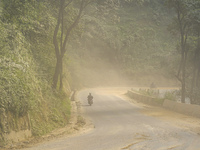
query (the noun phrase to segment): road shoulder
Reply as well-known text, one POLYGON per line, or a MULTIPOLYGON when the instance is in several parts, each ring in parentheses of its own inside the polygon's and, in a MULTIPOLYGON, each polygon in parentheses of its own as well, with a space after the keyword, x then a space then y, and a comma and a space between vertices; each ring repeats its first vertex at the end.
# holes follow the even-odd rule
POLYGON ((139 106, 141 108, 140 110, 143 114, 157 118, 167 122, 169 122, 174 125, 179 127, 180 128, 184 129, 184 130, 193 132, 199 135, 200 135, 200 118, 195 117, 183 114, 178 113, 167 109, 162 107, 149 105, 147 104, 141 103, 135 100, 130 98, 124 94, 120 96, 122 97, 126 100, 130 102, 135 105, 139 106))

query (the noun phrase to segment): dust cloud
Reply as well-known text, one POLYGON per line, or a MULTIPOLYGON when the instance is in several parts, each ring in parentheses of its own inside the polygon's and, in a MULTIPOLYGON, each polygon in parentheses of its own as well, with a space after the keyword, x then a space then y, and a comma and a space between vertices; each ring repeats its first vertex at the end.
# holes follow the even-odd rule
POLYGON ((82 65, 77 71, 76 69, 76 74, 74 74, 75 79, 73 81, 74 86, 79 87, 106 87, 108 86, 113 87, 117 87, 121 86, 126 87, 149 87, 153 81, 157 87, 175 87, 179 86, 179 85, 178 81, 172 78, 166 77, 159 73, 159 72, 154 74, 136 73, 132 76, 127 76, 126 74, 120 73, 123 72, 110 64, 102 61, 97 63, 92 63, 87 66, 82 65))

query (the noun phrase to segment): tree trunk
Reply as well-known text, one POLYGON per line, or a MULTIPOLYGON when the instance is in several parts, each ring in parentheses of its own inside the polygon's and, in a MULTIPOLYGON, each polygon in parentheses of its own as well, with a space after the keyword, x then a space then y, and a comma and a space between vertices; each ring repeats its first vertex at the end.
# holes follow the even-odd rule
POLYGON ((71 32, 76 26, 77 25, 83 11, 86 6, 87 3, 86 0, 82 0, 80 5, 79 12, 73 22, 69 27, 65 29, 64 24, 65 8, 69 6, 70 2, 71 4, 73 0, 68 1, 68 2, 65 6, 65 0, 60 0, 60 4, 58 17, 56 26, 54 32, 53 41, 55 49, 56 59, 57 59, 56 66, 53 78, 52 88, 55 89, 57 88, 58 81, 60 81, 59 89, 62 90, 63 86, 63 58, 66 51, 66 45, 71 32), (61 30, 61 34, 59 40, 60 40, 58 43, 58 38, 59 30, 61 30))
POLYGON ((54 89, 56 89, 59 77, 61 73, 61 64, 62 60, 58 58, 57 59, 56 66, 53 78, 53 82, 52 87, 54 89))
POLYGON ((62 58, 64 57, 61 56, 60 69, 60 85, 59 90, 62 90, 63 88, 63 59, 62 58))
POLYGON ((196 83, 196 87, 199 87, 200 83, 199 85, 200 81, 199 82, 200 77, 199 74, 200 76, 200 28, 198 31, 198 36, 197 47, 196 52, 197 50, 196 59, 196 66, 198 73, 197 72, 196 83))
POLYGON ((185 31, 186 27, 183 21, 184 15, 182 15, 180 8, 180 2, 178 1, 176 1, 177 9, 177 17, 179 26, 180 36, 181 40, 180 38, 181 50, 181 60, 180 69, 179 67, 177 78, 178 76, 179 80, 181 83, 182 90, 181 95, 181 102, 184 103, 185 103, 185 94, 186 96, 185 82, 186 78, 185 80, 186 67, 185 69, 186 65, 186 55, 187 57, 186 47, 187 35, 185 31))
POLYGON ((182 83, 181 81, 182 87, 181 98, 181 102, 184 103, 185 103, 185 94, 186 96, 185 92, 186 94, 185 83, 185 71, 186 67, 185 69, 186 63, 186 57, 184 52, 182 52, 182 60, 183 58, 182 67, 182 78, 181 76, 182 80, 181 78, 182 83))
POLYGON ((53 89, 57 89, 56 88, 58 84, 58 81, 60 81, 59 90, 62 90, 63 86, 63 74, 62 76, 63 72, 63 63, 62 56, 58 57, 60 58, 57 58, 56 66, 53 78, 53 82, 52 87, 53 89))
POLYGON ((200 35, 200 31, 198 31, 198 36, 197 45, 194 55, 194 61, 193 66, 192 79, 191 83, 190 96, 191 102, 192 104, 196 104, 196 100, 195 96, 196 98, 194 91, 195 88, 198 88, 199 79, 200 63, 200 59, 199 61, 200 55, 200 41, 199 37, 200 35))
POLYGON ((194 99, 193 94, 195 85, 196 77, 196 68, 194 65, 193 72, 192 79, 190 93, 190 100, 193 105, 194 103, 194 99))
POLYGON ((197 73, 197 77, 196 82, 197 80, 196 84, 196 88, 197 86, 199 89, 200 85, 200 81, 199 83, 200 77, 200 68, 199 68, 197 73))
POLYGON ((56 64, 55 70, 53 78, 52 88, 55 89, 56 89, 59 77, 61 73, 61 63, 62 59, 59 58, 61 58, 59 45, 57 40, 57 36, 59 29, 62 19, 62 15, 63 11, 64 0, 60 0, 60 5, 58 17, 57 23, 54 31, 53 41, 55 49, 56 59, 57 59, 56 64))

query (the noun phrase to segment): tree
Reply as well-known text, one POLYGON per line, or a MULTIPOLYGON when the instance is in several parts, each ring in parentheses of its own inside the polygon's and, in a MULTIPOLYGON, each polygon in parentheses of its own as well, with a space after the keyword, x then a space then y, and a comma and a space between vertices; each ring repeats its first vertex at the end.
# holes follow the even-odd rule
POLYGON ((83 0, 77 1, 80 3, 78 12, 75 16, 71 16, 68 14, 69 18, 70 17, 74 19, 70 22, 70 25, 66 24, 65 20, 67 15, 67 14, 66 13, 67 8, 70 8, 72 4, 76 2, 75 0, 59 0, 60 5, 57 19, 57 23, 54 32, 53 39, 53 43, 55 48, 56 60, 56 65, 54 74, 53 79, 52 88, 55 89, 56 89, 58 82, 59 78, 60 79, 60 83, 59 88, 62 89, 63 87, 63 75, 62 77, 63 69, 63 58, 67 50, 66 47, 66 45, 69 39, 70 35, 73 30, 77 25, 82 15, 83 11, 86 7, 91 1, 92 0, 83 0))
POLYGON ((200 77, 200 66, 199 68, 200 64, 200 27, 197 31, 196 29, 198 35, 197 36, 195 39, 196 39, 196 43, 195 43, 196 45, 195 50, 193 54, 193 61, 192 65, 193 69, 192 74, 191 86, 190 91, 190 95, 191 103, 196 104, 200 104, 198 98, 199 100, 199 96, 198 92, 199 94, 200 83, 199 81, 200 77))
POLYGON ((183 0, 169 0, 167 1, 170 7, 175 9, 176 14, 176 18, 174 18, 174 23, 172 27, 172 30, 174 30, 178 31, 180 38, 180 43, 179 41, 180 46, 181 60, 179 66, 179 68, 176 75, 177 79, 181 82, 181 102, 185 103, 186 91, 186 65, 188 52, 189 50, 187 41, 188 39, 188 35, 191 28, 191 24, 190 24, 188 16, 188 12, 185 1, 183 0))
POLYGON ((189 95, 191 100, 191 103, 198 104, 200 104, 198 98, 199 100, 199 95, 200 81, 199 83, 200 75, 200 39, 200 14, 199 10, 200 6, 200 2, 197 0, 193 0, 188 2, 187 1, 187 5, 189 12, 190 13, 188 13, 190 21, 192 25, 192 30, 191 35, 193 40, 191 41, 191 45, 193 45, 193 49, 194 49, 193 53, 192 64, 193 72, 192 70, 191 84, 190 91, 189 95))

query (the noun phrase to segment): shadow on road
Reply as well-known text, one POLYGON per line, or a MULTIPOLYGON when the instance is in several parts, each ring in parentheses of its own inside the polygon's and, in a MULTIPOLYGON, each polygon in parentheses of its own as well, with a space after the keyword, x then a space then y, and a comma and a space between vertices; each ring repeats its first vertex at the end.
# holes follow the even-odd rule
POLYGON ((89 104, 85 105, 87 104, 83 105, 80 106, 86 107, 87 106, 91 106, 89 104))

